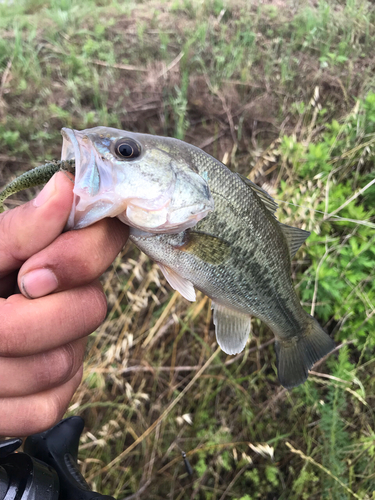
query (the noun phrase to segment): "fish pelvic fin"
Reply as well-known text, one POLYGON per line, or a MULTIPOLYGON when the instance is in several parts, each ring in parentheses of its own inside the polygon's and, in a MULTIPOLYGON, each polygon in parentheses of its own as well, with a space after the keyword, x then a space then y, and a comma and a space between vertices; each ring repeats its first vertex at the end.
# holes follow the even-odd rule
POLYGON ((188 280, 179 275, 176 271, 169 267, 163 264, 158 263, 159 267, 167 281, 173 289, 178 291, 183 297, 192 302, 196 301, 196 295, 194 287, 192 283, 188 280))
POLYGON ((289 389, 299 385, 305 382, 308 376, 308 372, 315 363, 334 349, 335 345, 334 341, 326 334, 318 323, 312 316, 308 315, 307 325, 305 330, 301 336, 286 340, 278 339, 275 344, 277 363, 278 377, 280 382, 285 388, 289 389))
POLYGON ((245 348, 250 332, 251 320, 250 316, 228 308, 224 306, 215 303, 211 303, 214 310, 213 319, 217 341, 222 350, 227 354, 231 355, 240 353, 245 348))

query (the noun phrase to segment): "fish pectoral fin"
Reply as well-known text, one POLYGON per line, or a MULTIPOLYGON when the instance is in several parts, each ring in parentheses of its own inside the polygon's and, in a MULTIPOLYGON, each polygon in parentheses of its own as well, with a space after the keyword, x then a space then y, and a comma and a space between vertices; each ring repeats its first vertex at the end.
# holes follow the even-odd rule
POLYGON ((183 297, 190 301, 194 302, 196 299, 196 295, 194 287, 192 283, 188 280, 179 275, 176 271, 165 265, 160 263, 158 264, 164 276, 169 284, 173 289, 178 291, 183 297))
POLYGON ((212 303, 214 311, 213 319, 217 341, 222 350, 227 354, 238 354, 243 350, 245 346, 250 333, 251 320, 250 316, 228 308, 224 306, 214 303, 212 303))
POLYGON ((230 257, 231 251, 230 244, 226 241, 213 235, 207 233, 191 230, 187 230, 185 233, 185 240, 183 244, 177 247, 178 250, 193 254, 194 256, 207 263, 215 265, 223 263, 230 257))
POLYGON ((295 254, 311 233, 296 227, 289 226, 279 222, 279 225, 283 233, 286 238, 289 248, 290 253, 290 257, 293 258, 295 254))

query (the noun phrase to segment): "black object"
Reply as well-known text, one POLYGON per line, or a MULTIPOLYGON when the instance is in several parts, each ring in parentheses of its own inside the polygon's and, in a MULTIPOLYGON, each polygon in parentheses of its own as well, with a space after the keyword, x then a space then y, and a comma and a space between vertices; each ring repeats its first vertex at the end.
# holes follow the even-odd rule
POLYGON ((25 440, 24 453, 14 452, 22 443, 22 439, 12 439, 0 442, 0 500, 115 500, 114 497, 99 494, 90 490, 88 485, 79 471, 77 464, 77 459, 79 440, 85 423, 81 417, 75 416, 62 421, 52 428, 44 432, 30 436, 25 440))
POLYGON ((187 457, 185 452, 183 451, 181 451, 182 457, 184 461, 185 467, 188 474, 189 475, 193 475, 194 472, 187 457))

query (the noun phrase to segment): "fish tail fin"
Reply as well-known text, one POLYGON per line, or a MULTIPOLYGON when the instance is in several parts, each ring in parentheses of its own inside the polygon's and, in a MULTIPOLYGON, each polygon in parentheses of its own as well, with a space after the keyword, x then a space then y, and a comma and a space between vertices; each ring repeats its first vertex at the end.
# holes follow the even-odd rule
POLYGON ((288 389, 302 384, 307 379, 308 371, 313 365, 313 364, 333 350, 335 346, 334 341, 326 334, 318 323, 312 316, 308 315, 306 327, 301 336, 287 340, 278 339, 275 344, 277 361, 278 377, 281 384, 288 389))

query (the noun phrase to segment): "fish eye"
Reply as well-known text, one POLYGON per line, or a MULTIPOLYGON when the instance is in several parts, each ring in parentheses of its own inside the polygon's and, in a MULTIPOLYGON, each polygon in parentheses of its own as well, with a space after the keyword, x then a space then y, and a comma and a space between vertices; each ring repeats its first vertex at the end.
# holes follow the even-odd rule
POLYGON ((114 149, 116 154, 120 159, 124 159, 128 160, 138 158, 141 153, 141 146, 137 142, 132 139, 120 139, 115 145, 114 149))

